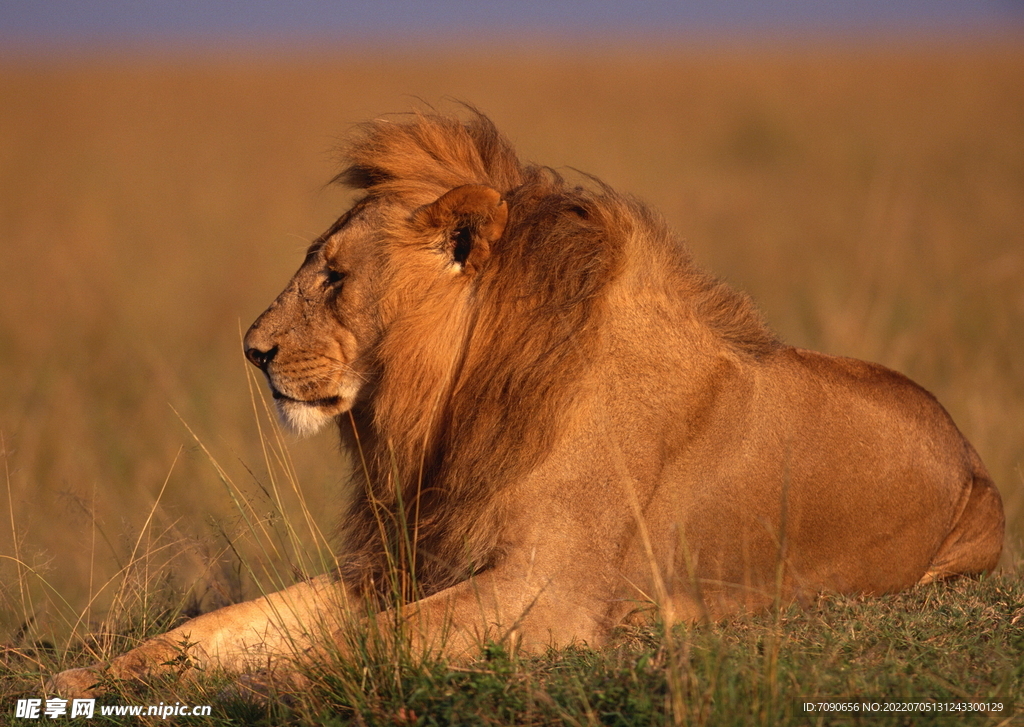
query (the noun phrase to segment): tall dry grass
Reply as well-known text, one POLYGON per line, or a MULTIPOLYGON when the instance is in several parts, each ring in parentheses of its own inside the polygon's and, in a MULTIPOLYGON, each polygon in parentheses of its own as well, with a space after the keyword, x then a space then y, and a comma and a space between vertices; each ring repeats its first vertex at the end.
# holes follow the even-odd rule
MULTIPOLYGON (((32 632, 66 634, 81 614, 86 626, 123 600, 125 583, 168 592, 196 587, 194 608, 208 608, 257 591, 241 560, 272 571, 317 539, 304 531, 278 553, 262 552, 239 512, 251 512, 275 528, 280 511, 299 513, 299 496, 286 487, 276 504, 239 352, 239 335, 277 292, 300 261, 304 247, 346 206, 345 194, 321 186, 335 171, 330 151, 352 122, 449 96, 474 102, 491 115, 528 159, 586 170, 658 207, 709 267, 754 295, 776 327, 791 343, 876 360, 903 371, 936 393, 978 449, 1004 494, 1018 554, 1024 516, 1024 52, 1008 44, 732 49, 621 49, 602 53, 498 50, 392 57, 372 52, 317 59, 125 58, 0 62, 0 427, 3 443, 0 508, 0 639, 32 632), (191 429, 249 503, 240 511, 191 429)), ((295 474, 320 528, 328 530, 345 475, 330 433, 291 445, 295 474)))

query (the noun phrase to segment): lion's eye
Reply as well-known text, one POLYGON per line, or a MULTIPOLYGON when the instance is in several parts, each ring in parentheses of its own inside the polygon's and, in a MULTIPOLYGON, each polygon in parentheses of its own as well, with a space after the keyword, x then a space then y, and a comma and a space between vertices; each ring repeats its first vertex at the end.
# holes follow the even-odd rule
POLYGON ((325 272, 325 276, 324 287, 337 287, 345 278, 345 274, 339 271, 328 268, 325 272))

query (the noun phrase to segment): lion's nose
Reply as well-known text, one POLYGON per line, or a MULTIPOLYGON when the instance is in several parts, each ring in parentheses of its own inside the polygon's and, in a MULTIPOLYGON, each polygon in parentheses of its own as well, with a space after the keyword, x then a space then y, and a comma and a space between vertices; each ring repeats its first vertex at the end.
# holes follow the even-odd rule
POLYGON ((266 370, 266 368, 272 360, 278 351, 278 347, 276 346, 268 350, 264 350, 254 347, 246 347, 244 353, 247 359, 253 364, 262 370, 266 370))

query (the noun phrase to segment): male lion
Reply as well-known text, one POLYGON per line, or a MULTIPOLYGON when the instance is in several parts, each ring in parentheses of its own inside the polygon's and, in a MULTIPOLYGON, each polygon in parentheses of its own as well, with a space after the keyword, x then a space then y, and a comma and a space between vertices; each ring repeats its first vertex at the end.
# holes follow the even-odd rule
MULTIPOLYGON (((142 676, 168 661, 186 640, 196 661, 242 671, 255 657, 286 670, 296 654, 314 658, 314 633, 346 599, 410 619, 414 645, 459 657, 487 638, 508 638, 530 650, 577 641, 599 646, 616 625, 654 604, 668 620, 696 620, 824 591, 886 593, 952 575, 988 572, 1000 557, 1004 523, 1000 497, 975 451, 929 392, 882 366, 785 346, 770 332, 748 298, 701 271, 661 219, 642 204, 593 181, 590 188, 571 186, 550 168, 521 164, 509 144, 482 114, 465 123, 442 115, 416 114, 400 122, 370 121, 348 150, 348 164, 338 180, 365 193, 310 249, 294 278, 245 335, 245 356, 265 373, 283 421, 302 434, 335 420, 356 461, 357 494, 344 520, 341 563, 336 571, 275 594, 208 613, 146 643, 104 667, 115 677, 142 676)), ((96 668, 58 674, 54 685, 66 692, 87 692, 97 680, 96 668)))

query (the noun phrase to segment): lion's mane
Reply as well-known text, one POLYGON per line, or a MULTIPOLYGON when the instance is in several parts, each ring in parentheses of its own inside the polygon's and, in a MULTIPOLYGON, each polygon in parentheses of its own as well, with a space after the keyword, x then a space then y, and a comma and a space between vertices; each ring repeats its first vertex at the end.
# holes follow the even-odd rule
MULTIPOLYGON (((508 486, 542 461, 559 436, 566 436, 562 416, 595 356, 609 304, 608 289, 637 256, 634 267, 655 266, 652 284, 665 284, 674 303, 691 309, 693 320, 740 355, 757 357, 779 345, 746 295, 734 291, 697 268, 685 248, 674 240, 663 220, 640 203, 589 177, 585 185, 573 185, 552 168, 522 164, 509 143, 487 118, 475 112, 468 122, 420 112, 403 121, 377 120, 362 125, 345 153, 347 165, 335 181, 364 192, 367 202, 382 196, 403 201, 402 209, 412 209, 459 185, 478 184, 498 189, 510 207, 507 227, 466 309, 444 293, 389 330, 375 354, 381 377, 369 402, 353 410, 347 440, 354 447, 359 492, 343 525, 343 552, 351 553, 340 575, 355 591, 372 592, 389 601, 397 572, 408 586, 413 566, 420 595, 432 593, 488 568, 500 554, 506 513, 523 505, 507 497, 508 486), (455 319, 464 335, 448 335, 455 319)), ((390 285, 416 286, 399 262, 392 267, 390 285)))

